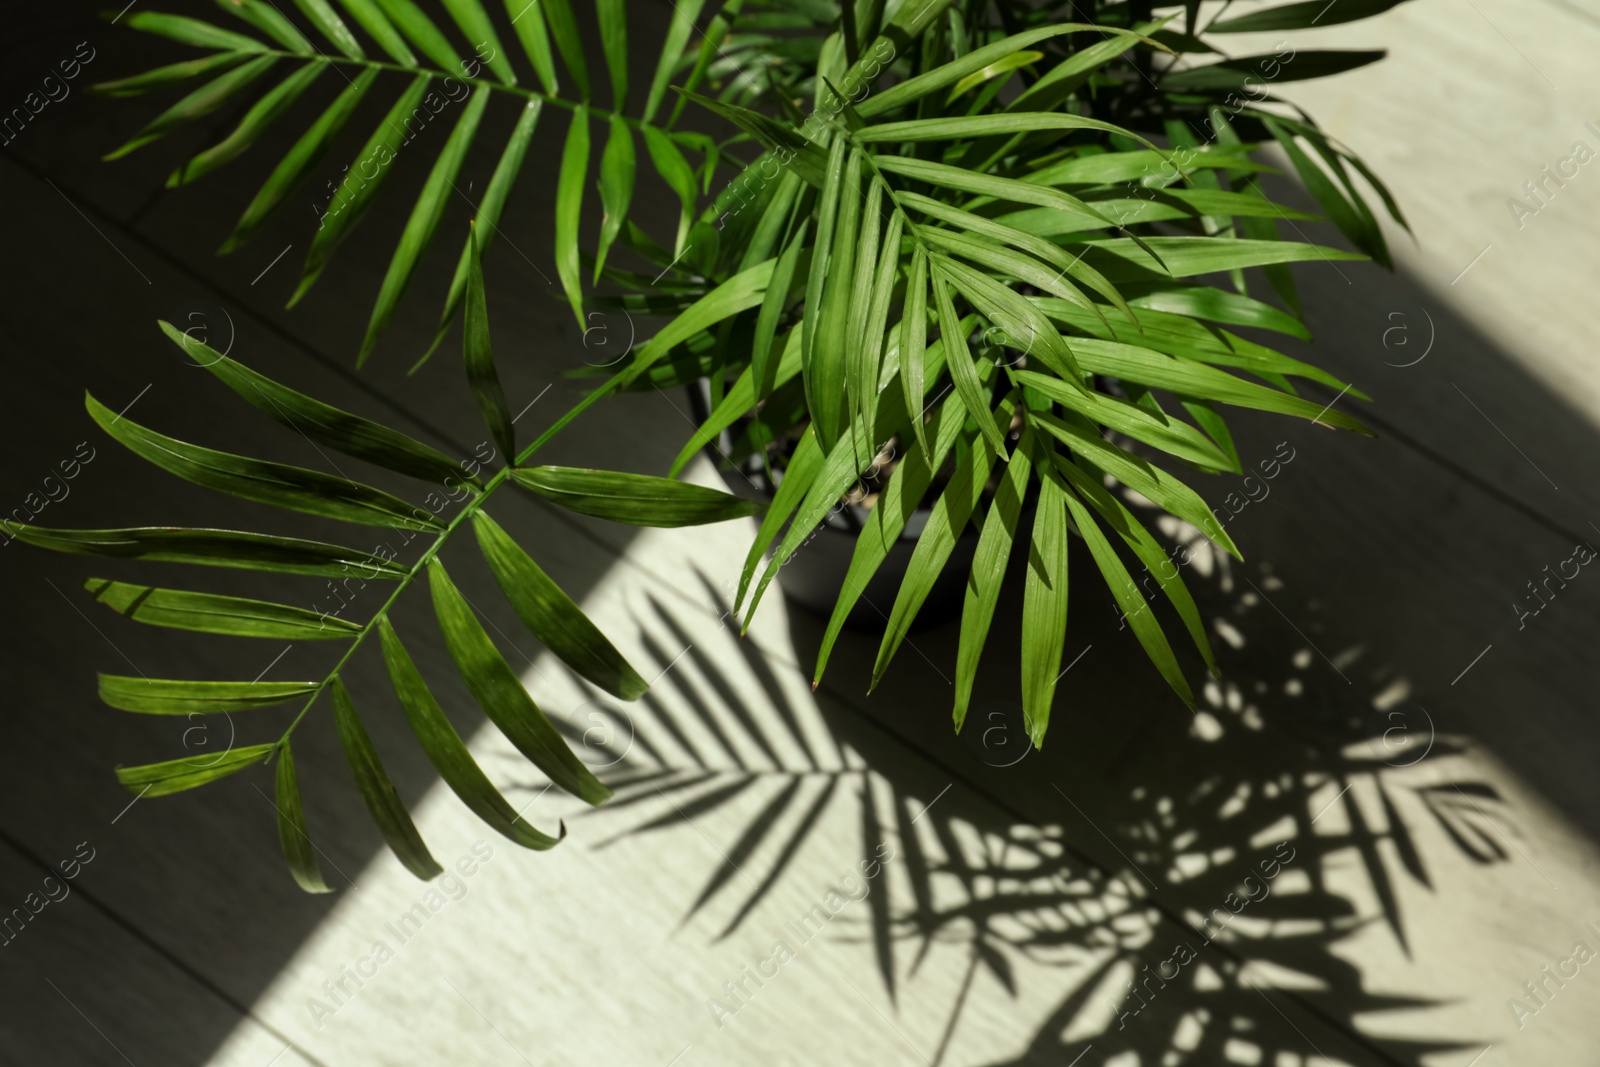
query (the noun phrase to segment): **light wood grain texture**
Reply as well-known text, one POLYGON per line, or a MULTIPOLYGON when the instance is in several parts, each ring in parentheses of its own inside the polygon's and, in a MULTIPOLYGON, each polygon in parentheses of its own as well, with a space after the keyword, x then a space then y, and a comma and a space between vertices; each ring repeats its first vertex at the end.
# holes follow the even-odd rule
MULTIPOLYGON (((16 904, 79 840, 100 850, 69 898, 46 908, 0 958, 7 1050, 40 1063, 496 1063, 728 1063, 1153 1063, 1204 1040, 1192 1063, 1288 1053, 1354 1064, 1588 1063, 1600 1034, 1600 981, 1583 969, 1520 1029, 1507 1005, 1600 924, 1593 710, 1594 591, 1579 579, 1520 630, 1510 604, 1595 518, 1588 171, 1517 232, 1503 203, 1587 121, 1594 25, 1563 5, 1478 2, 1483 14, 1419 0, 1376 22, 1319 32, 1315 45, 1387 44, 1389 64, 1292 91, 1391 181, 1420 232, 1393 279, 1365 266, 1305 272, 1318 358, 1380 398, 1374 412, 1396 431, 1373 443, 1261 418, 1240 420, 1246 459, 1291 441, 1297 457, 1230 528, 1249 562, 1194 565, 1197 596, 1214 624, 1224 673, 1192 720, 1157 680, 1076 557, 1067 673, 1046 750, 1009 767, 947 726, 951 627, 918 632, 880 693, 862 697, 875 642, 847 638, 816 696, 807 683, 820 623, 773 600, 743 641, 718 625, 717 593, 744 552, 749 525, 631 535, 517 499, 494 509, 658 687, 648 702, 614 710, 543 656, 465 552, 449 562, 539 701, 611 757, 632 726, 624 767, 678 772, 636 787, 639 802, 587 815, 554 800, 490 728, 473 733, 474 751, 536 826, 570 818, 571 838, 552 854, 521 854, 474 823, 414 750, 371 656, 351 670, 377 744, 439 859, 454 864, 481 837, 495 850, 403 945, 389 930, 427 894, 385 852, 357 805, 328 723, 315 720, 298 750, 313 829, 341 894, 306 899, 280 869, 270 807, 245 776, 197 795, 126 805, 107 768, 181 751, 183 726, 164 728, 96 705, 92 670, 251 677, 278 651, 138 629, 78 596, 85 563, 8 548, 10 733, 1 759, 3 880, 16 904), (1205 949, 1194 930, 1280 842, 1297 850, 1271 888, 1205 949), (882 874, 804 945, 789 930, 880 842, 896 850, 882 874), (1124 986, 1183 940, 1198 953, 1135 1017, 1124 986), (1414 367, 1383 333, 1402 320, 1418 345, 1424 308, 1438 329, 1435 351, 1414 367), (382 941, 395 953, 338 1006, 327 989, 382 941), (759 988, 743 974, 792 936, 795 955, 759 988), (752 909, 740 915, 801 829, 798 846, 752 909), (691 801, 742 782, 747 787, 704 812, 691 801), (1397 724, 1435 751, 1392 747, 1397 724), (1496 246, 1452 288, 1472 254, 1496 246)), ((322 459, 182 364, 149 323, 201 300, 233 315, 237 355, 311 393, 405 428, 451 453, 477 441, 475 417, 449 351, 413 379, 400 373, 432 333, 434 298, 409 300, 368 373, 347 371, 398 222, 376 214, 298 311, 279 312, 289 272, 251 282, 279 248, 306 240, 310 219, 290 220, 229 260, 210 258, 250 183, 219 177, 137 211, 163 168, 118 174, 90 160, 143 116, 73 100, 58 129, 0 168, 0 194, 12 215, 0 319, 18 351, 0 490, 18 500, 88 433, 81 389, 170 432, 314 466, 322 459)), ((531 167, 523 199, 491 268, 493 324, 514 409, 554 382, 525 423, 544 426, 574 394, 557 376, 591 354, 538 273, 551 274, 546 172, 531 167)), ((144 467, 99 438, 98 453, 48 522, 227 521, 244 510, 144 467)), ((637 396, 601 409, 552 449, 557 458, 657 470, 688 431, 678 397, 637 396)), ((464 731, 481 723, 437 648, 422 652, 430 612, 413 602, 398 621, 464 731)), ((1014 701, 1014 636, 997 628, 975 703, 1014 701)), ((317 671, 321 651, 297 646, 271 668, 274 679, 317 671)), ((442 294, 448 263, 420 274, 417 292, 442 294)), ((259 593, 270 586, 233 575, 217 587, 259 593)))

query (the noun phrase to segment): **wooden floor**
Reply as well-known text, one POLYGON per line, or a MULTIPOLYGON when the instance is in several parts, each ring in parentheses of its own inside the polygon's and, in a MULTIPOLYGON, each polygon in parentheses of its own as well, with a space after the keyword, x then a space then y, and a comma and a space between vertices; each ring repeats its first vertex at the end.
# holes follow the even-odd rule
MULTIPOLYGON (((1534 601, 1529 589, 1600 533, 1600 375, 1593 373, 1600 247, 1600 164, 1585 166, 1520 223, 1506 203, 1581 142, 1600 149, 1600 13, 1586 0, 1415 0, 1376 20, 1291 36, 1293 47, 1386 46, 1385 65, 1285 90, 1391 181, 1417 234, 1391 233, 1398 268, 1315 263, 1301 273, 1317 359, 1373 396, 1374 441, 1264 417, 1237 421, 1243 456, 1294 455, 1231 526, 1248 562, 1197 560, 1193 581, 1224 667, 1193 718, 1166 692, 1089 578, 1078 589, 1048 749, 1016 757, 1014 631, 996 630, 968 736, 948 729, 950 625, 918 631, 883 688, 864 697, 876 640, 847 636, 816 693, 808 686, 820 622, 772 597, 743 641, 719 622, 750 526, 633 533, 509 498, 494 511, 657 685, 638 705, 608 704, 535 646, 468 553, 446 559, 542 706, 589 740, 588 757, 631 787, 593 814, 558 800, 449 683, 424 603, 403 603, 397 621, 483 765, 535 826, 567 819, 570 839, 550 853, 521 853, 473 819, 419 755, 371 655, 347 672, 389 768, 438 859, 468 867, 433 898, 384 851, 351 786, 330 722, 311 717, 298 755, 311 825, 338 893, 306 897, 279 862, 268 774, 251 772, 184 796, 130 802, 110 768, 275 736, 273 722, 153 722, 97 703, 95 670, 172 677, 321 677, 327 649, 182 637, 129 624, 88 602, 85 577, 172 574, 3 547, 6 737, 0 748, 0 911, 18 906, 75 856, 81 873, 0 951, 0 1062, 82 1065, 617 1064, 633 1067, 848 1064, 1593 1065, 1600 1043, 1600 911, 1600 725, 1596 725, 1600 579, 1585 572, 1534 601)), ((211 254, 275 158, 270 144, 189 190, 162 191, 167 172, 231 117, 108 165, 96 161, 167 102, 89 99, 84 84, 142 69, 173 55, 73 4, 29 17, 3 47, 5 105, 87 39, 95 53, 69 98, 46 108, 0 155, 0 328, 7 350, 0 513, 25 500, 64 459, 92 456, 40 521, 80 527, 172 522, 312 531, 151 471, 90 426, 81 391, 174 436, 320 468, 325 460, 196 371, 154 329, 158 317, 206 328, 210 342, 289 384, 466 456, 483 435, 453 357, 404 375, 428 339, 453 256, 435 256, 366 371, 352 361, 401 216, 379 208, 300 307, 283 311, 313 218, 291 212, 230 258, 211 254)), ((497 356, 525 440, 578 395, 564 373, 595 357, 551 287, 554 123, 545 128, 489 269, 497 356)), ((606 403, 550 446, 551 461, 660 471, 691 429, 679 398, 649 394, 606 403)), ((288 596, 244 575, 218 588, 288 596)), ((395 184, 420 182, 419 160, 401 160, 395 184)), ((638 4, 639 19, 664 23, 668 5, 638 4)), ((460 232, 470 208, 455 204, 444 232, 460 232)), ((480 184, 494 162, 488 152, 467 166, 480 184)))

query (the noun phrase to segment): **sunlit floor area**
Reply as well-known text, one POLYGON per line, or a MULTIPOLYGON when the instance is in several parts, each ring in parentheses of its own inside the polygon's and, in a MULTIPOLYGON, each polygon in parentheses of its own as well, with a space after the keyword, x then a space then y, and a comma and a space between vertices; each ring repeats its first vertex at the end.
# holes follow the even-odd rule
MULTIPOLYGON (((964 732, 950 729, 956 619, 919 628, 869 695, 881 626, 847 630, 812 686, 825 621, 772 590, 743 635, 731 599, 755 522, 639 532, 565 513, 525 494, 495 512, 654 685, 635 703, 605 696, 535 644, 470 552, 445 561, 530 693, 616 797, 592 809, 557 791, 475 712, 443 649, 413 650, 481 765, 526 822, 566 839, 547 853, 519 850, 476 818, 414 747, 393 696, 362 707, 374 739, 445 876, 419 882, 394 859, 359 805, 332 721, 309 721, 300 761, 309 823, 333 894, 302 895, 282 867, 268 770, 172 797, 133 799, 112 769, 243 740, 257 711, 197 721, 121 714, 98 703, 96 670, 160 677, 318 677, 330 658, 311 642, 268 651, 130 626, 80 594, 100 563, 3 545, 6 737, 0 748, 0 910, 20 906, 69 860, 78 874, 0 944, 0 1062, 248 1067, 455 1064, 749 1065, 1589 1067, 1600 1040, 1600 579, 1586 572, 1600 542, 1600 373, 1596 373, 1600 214, 1600 9, 1570 0, 1413 0, 1372 21, 1239 40, 1240 48, 1388 48, 1387 63, 1282 90, 1384 174, 1414 232, 1386 227, 1396 269, 1339 261, 1298 268, 1314 344, 1287 343, 1375 399, 1308 391, 1369 421, 1374 440, 1246 413, 1233 431, 1250 476, 1198 482, 1246 558, 1222 558, 1170 519, 1161 536, 1195 543, 1187 576, 1218 654, 1191 714, 1158 677, 1077 545, 1064 667, 1045 747, 1029 745, 1015 690, 1021 574, 1009 580, 964 732)), ((237 508, 129 457, 84 415, 83 392, 189 439, 317 467, 316 448, 241 406, 159 335, 158 318, 205 329, 207 342, 300 389, 463 456, 482 434, 453 339, 416 375, 404 373, 434 338, 435 304, 410 302, 359 375, 352 360, 403 216, 371 220, 304 302, 283 309, 313 218, 278 218, 246 252, 213 255, 242 206, 231 182, 162 189, 176 151, 99 162, 162 106, 70 94, 4 147, 0 322, 8 351, 0 511, 75 457, 78 472, 41 520, 57 526, 228 525, 237 508)), ((552 223, 536 195, 507 208, 489 279, 501 373, 521 433, 544 430, 579 397, 597 349, 552 287, 552 223)), ((694 432, 686 398, 648 391, 608 401, 550 446, 551 462, 645 470, 694 432)), ((95 81, 150 67, 149 44, 76 4, 29 16, 4 45, 7 93, 87 39, 95 81)), ((1275 199, 1315 207, 1287 173, 1268 178, 1275 199)), ((396 612, 402 635, 434 625, 425 602, 396 612)), ((613 315, 601 325, 620 344, 651 327, 613 315)), ((362 654, 350 678, 381 683, 382 658, 362 654)), ((433 262, 417 283, 443 292, 454 264, 433 262)), ((378 607, 378 590, 345 586, 354 614, 378 607)), ((272 167, 270 154, 238 162, 253 189, 272 167)), ((702 457, 686 477, 716 487, 722 476, 702 457)), ((547 163, 524 176, 546 193, 557 179, 547 163)), ((641 18, 668 19, 673 5, 640 0, 641 18)), ((1339 247, 1339 232, 1318 221, 1307 238, 1339 247)), ((214 141, 221 113, 183 147, 214 141)))

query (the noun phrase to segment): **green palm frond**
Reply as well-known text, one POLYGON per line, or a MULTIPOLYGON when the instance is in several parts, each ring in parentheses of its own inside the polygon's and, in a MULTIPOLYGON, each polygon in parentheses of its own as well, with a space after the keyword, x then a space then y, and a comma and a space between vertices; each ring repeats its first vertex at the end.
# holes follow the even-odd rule
MULTIPOLYGON (((1315 5, 1291 2, 1201 26, 1197 4, 1160 19, 1139 17, 1140 5, 991 3, 746 0, 676 2, 660 49, 629 33, 623 3, 597 2, 593 51, 568 0, 505 11, 522 53, 514 65, 477 0, 449 0, 438 23, 408 0, 346 0, 342 6, 393 62, 375 60, 327 4, 305 3, 317 44, 257 6, 229 4, 261 37, 148 12, 130 21, 214 54, 105 87, 122 94, 211 77, 133 139, 128 151, 224 104, 272 71, 289 72, 246 113, 239 130, 174 175, 182 181, 226 163, 286 110, 323 65, 356 74, 278 166, 227 246, 244 239, 309 171, 379 76, 398 95, 358 159, 394 153, 405 124, 462 62, 445 24, 477 43, 455 117, 389 266, 361 354, 369 353, 439 225, 444 202, 493 94, 515 97, 523 110, 486 193, 446 301, 439 334, 465 302, 470 353, 475 349, 468 269, 493 236, 545 107, 567 111, 553 202, 557 273, 574 314, 609 306, 669 317, 610 387, 669 388, 707 379, 712 410, 672 464, 672 473, 723 433, 786 469, 742 570, 737 605, 748 620, 781 567, 841 502, 868 496, 863 478, 893 450, 817 657, 819 679, 846 618, 918 506, 932 507, 889 617, 873 676, 877 685, 968 525, 977 531, 977 556, 967 579, 952 715, 960 728, 1012 549, 1028 555, 1021 644, 1023 703, 1036 744, 1044 736, 1063 647, 1069 534, 1080 536, 1152 662, 1185 702, 1192 691, 1152 604, 1159 589, 1209 667, 1210 647, 1178 566, 1124 502, 1136 495, 1201 532, 1223 553, 1239 552, 1200 494, 1173 471, 1239 472, 1244 466, 1222 413, 1228 407, 1270 412, 1364 433, 1360 420, 1300 391, 1308 385, 1360 400, 1363 393, 1323 370, 1234 332, 1246 328, 1309 340, 1290 268, 1295 263, 1390 258, 1371 196, 1404 228, 1395 198, 1354 154, 1269 90, 1273 84, 1357 69, 1379 53, 1305 50, 1230 57, 1222 45, 1234 31, 1323 25, 1315 5), (1267 196, 1265 146, 1282 152, 1320 210, 1356 251, 1312 244, 1299 225, 1317 218, 1267 196), (680 207, 657 235, 629 216, 643 157, 680 207), (690 103, 728 124, 725 140, 674 128, 690 103), (592 255, 579 242, 595 208, 604 213, 592 255), (712 179, 725 164, 737 174, 712 198, 712 179), (525 60, 540 88, 519 84, 516 67, 525 60), (1276 300, 1251 293, 1257 271, 1276 300)), ((374 200, 382 169, 372 178, 349 173, 311 248, 302 293, 374 200)), ((335 500, 273 470, 261 492, 331 507, 335 500)), ((517 474, 517 481, 560 500, 580 479, 517 474)), ((354 488, 336 502, 375 517, 392 505, 354 488)), ((491 381, 474 371, 474 388, 493 426, 500 406, 491 381)), ((1341 5, 1339 23, 1391 9, 1398 0, 1341 5)), ((301 545, 284 559, 315 568, 331 548, 301 545)), ((515 579, 539 598, 540 581, 524 568, 515 579)))
MULTIPOLYGON (((687 73, 691 84, 721 83, 709 69, 717 37, 694 26, 701 3, 681 4, 653 64, 647 93, 629 86, 629 39, 623 3, 601 2, 596 10, 612 96, 609 106, 595 103, 578 22, 565 0, 504 5, 519 55, 516 62, 496 29, 496 20, 479 0, 449 0, 437 21, 410 0, 339 0, 345 16, 324 0, 300 2, 305 28, 270 3, 224 0, 217 5, 246 24, 238 30, 183 16, 138 11, 123 21, 133 28, 211 51, 210 55, 98 86, 103 93, 125 96, 203 82, 106 158, 119 158, 241 98, 257 84, 272 82, 230 133, 174 170, 169 186, 194 182, 246 152, 325 74, 345 86, 309 123, 254 197, 219 251, 228 253, 244 245, 316 170, 365 98, 389 93, 390 108, 369 134, 326 204, 290 305, 303 298, 374 203, 397 158, 439 115, 450 129, 442 144, 433 139, 433 162, 383 277, 357 361, 364 362, 379 341, 436 235, 449 202, 460 193, 457 180, 494 95, 521 108, 482 198, 472 205, 483 250, 491 244, 546 106, 569 112, 556 213, 558 275, 582 328, 584 294, 579 265, 577 222, 593 200, 586 188, 591 126, 606 132, 598 199, 606 217, 595 261, 596 282, 611 245, 623 234, 637 170, 636 138, 643 136, 653 166, 683 199, 686 219, 702 184, 708 186, 719 148, 710 138, 673 129, 681 107, 663 114, 666 87, 674 74, 687 73), (531 66, 538 89, 520 83, 517 65, 531 66)), ((462 247, 433 346, 462 307, 471 248, 462 247)), ((741 6, 731 3, 713 21, 726 35, 741 6)), ((671 254, 683 252, 689 231, 683 226, 671 254)))
POLYGON ((1142 646, 1179 696, 1192 705, 1191 689, 1144 590, 1160 588, 1209 667, 1212 654, 1196 607, 1163 547, 1107 486, 1134 492, 1201 531, 1224 553, 1239 552, 1199 494, 1154 459, 1159 455, 1206 473, 1242 469, 1219 409, 1223 405, 1275 412, 1366 433, 1358 419, 1297 394, 1292 377, 1362 396, 1327 373, 1217 327, 1246 325, 1309 338, 1297 316, 1244 294, 1245 269, 1280 270, 1292 262, 1386 258, 1376 223, 1349 175, 1370 173, 1308 123, 1253 104, 1230 123, 1198 85, 1183 85, 1191 112, 1216 120, 1217 142, 1197 150, 1151 117, 1130 112, 1126 125, 1071 110, 1084 101, 1070 92, 1037 111, 1038 87, 1102 73, 1131 47, 1160 52, 1155 24, 1129 29, 1053 24, 998 38, 852 104, 830 79, 826 104, 800 128, 688 92, 685 96, 730 121, 764 148, 737 195, 721 197, 710 214, 755 210, 770 233, 795 235, 767 251, 775 270, 759 306, 735 293, 755 267, 726 276, 672 326, 713 304, 723 311, 708 334, 750 321, 760 339, 751 353, 658 367, 666 342, 639 352, 634 371, 659 388, 685 376, 722 379, 721 400, 674 465, 799 381, 811 420, 744 568, 739 603, 749 618, 776 572, 891 443, 901 455, 865 525, 818 656, 818 680, 845 620, 915 506, 929 498, 933 508, 892 609, 873 678, 879 681, 965 527, 980 531, 962 618, 953 714, 959 730, 1013 543, 1022 534, 1030 561, 1022 633, 1023 702, 1036 743, 1042 741, 1064 645, 1066 533, 1082 536, 1142 646), (1301 169, 1315 166, 1294 142, 1303 141, 1333 175, 1307 187, 1361 253, 1281 239, 1276 225, 1309 217, 1265 198, 1254 178, 1265 169, 1235 126, 1269 135, 1301 169), (1085 30, 1102 30, 1120 46, 1064 59, 1066 73, 982 114, 948 113, 973 74, 1017 70, 1006 61, 1085 30), (1120 539, 1146 573, 1137 581, 1113 544, 1120 539), (804 281, 778 266, 810 254, 804 281), (1037 500, 1031 529, 1020 528, 1024 502, 1037 500), (1204 282, 1219 276, 1239 279, 1237 293, 1204 282), (796 178, 809 188, 805 198, 783 192, 796 178), (940 473, 947 484, 934 499, 929 488, 940 473))
POLYGON ((347 664, 377 633, 392 684, 421 749, 457 795, 493 828, 525 848, 546 849, 561 839, 522 822, 480 769, 420 675, 389 613, 414 585, 427 584, 445 647, 474 699, 505 737, 555 785, 593 805, 612 793, 573 753, 507 663, 446 571, 439 553, 461 528, 471 526, 489 570, 530 632, 576 674, 618 699, 637 700, 648 686, 613 644, 486 509, 490 499, 507 484, 520 484, 567 510, 636 525, 684 526, 750 515, 757 506, 727 494, 663 478, 528 465, 532 456, 579 412, 612 389, 604 386, 519 452, 492 363, 481 270, 472 259, 466 295, 466 373, 492 438, 510 463, 483 478, 476 460, 459 462, 397 431, 321 402, 271 380, 162 322, 168 337, 239 396, 316 444, 406 476, 430 490, 424 506, 343 477, 190 445, 114 415, 89 396, 88 412, 107 434, 146 460, 198 485, 240 498, 348 523, 392 529, 423 546, 416 559, 402 563, 392 546, 370 552, 267 533, 170 527, 81 531, 14 526, 15 538, 40 547, 105 558, 150 560, 390 583, 392 591, 380 609, 363 623, 280 603, 91 577, 85 586, 98 602, 136 622, 176 629, 254 638, 341 641, 344 652, 322 679, 289 682, 155 679, 102 674, 99 695, 111 707, 138 714, 187 715, 260 710, 298 701, 300 708, 277 739, 225 752, 118 769, 119 780, 135 794, 163 795, 195 788, 262 762, 276 761, 276 798, 284 853, 297 882, 309 892, 326 891, 306 822, 291 746, 296 729, 319 702, 329 703, 352 774, 369 814, 400 862, 421 879, 440 874, 372 744, 344 675, 347 664), (451 497, 461 506, 446 516, 451 497))

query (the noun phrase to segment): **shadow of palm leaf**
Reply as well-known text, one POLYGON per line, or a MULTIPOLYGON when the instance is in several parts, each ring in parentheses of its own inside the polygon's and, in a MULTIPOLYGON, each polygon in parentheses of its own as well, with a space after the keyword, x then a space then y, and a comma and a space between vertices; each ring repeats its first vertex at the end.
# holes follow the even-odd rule
MULTIPOLYGON (((953 905, 915 908, 896 917, 898 931, 927 945, 955 933, 972 946, 972 968, 991 972, 1008 990, 1015 987, 1004 961, 1018 958, 1077 971, 1075 989, 1040 1026, 1025 1050, 1004 1064, 1068 1063, 1091 1049, 1106 1060, 1126 1052, 1129 1063, 1283 1063, 1352 1055, 1309 1031, 1307 1016, 1336 1033, 1353 1033, 1356 1018, 1428 1005, 1426 999, 1373 994, 1364 988, 1359 969, 1332 953, 1335 944, 1369 921, 1325 880, 1326 862, 1353 848, 1365 863, 1381 840, 1406 839, 1403 823, 1391 823, 1380 833, 1350 817, 1344 829, 1322 830, 1332 811, 1359 812, 1362 803, 1342 804, 1345 779, 1316 758, 1250 783, 1197 761, 1192 750, 1149 775, 1163 787, 1139 787, 1092 818, 1131 868, 1099 878, 1061 840, 1059 828, 1013 825, 981 852, 963 848, 947 824, 930 828, 924 863, 933 882, 952 878, 960 888, 953 905), (1339 808, 1329 808, 1328 791, 1339 791, 1339 808)), ((1464 1041, 1357 1040, 1361 1063, 1416 1064, 1429 1052, 1472 1047, 1464 1041)), ((1386 919, 1399 931, 1398 905, 1381 861, 1368 876, 1386 919)))
MULTIPOLYGON (((1109 1064, 1333 1061, 1417 1066, 1430 1053, 1475 1047, 1470 1041, 1364 1037, 1356 1021, 1429 1006, 1430 1000, 1367 990, 1360 969, 1333 951, 1343 939, 1381 922, 1407 953, 1401 878, 1432 889, 1419 827, 1430 823, 1461 854, 1482 865, 1507 861, 1506 810, 1496 790, 1465 770, 1466 745, 1431 733, 1396 745, 1392 712, 1351 713, 1351 703, 1300 695, 1327 689, 1296 684, 1310 665, 1303 646, 1264 616, 1247 593, 1225 613, 1232 633, 1251 635, 1222 656, 1225 682, 1207 682, 1203 710, 1186 736, 1113 760, 1112 787, 1065 797, 1092 828, 1082 832, 1028 817, 957 780, 955 799, 930 786, 929 762, 860 712, 780 678, 765 655, 726 629, 650 598, 640 615, 645 673, 660 676, 630 717, 633 744, 606 776, 617 796, 591 816, 617 825, 600 848, 631 835, 696 829, 721 857, 687 905, 684 921, 707 910, 720 917, 719 941, 736 932, 772 896, 828 819, 855 821, 863 863, 887 840, 896 850, 883 878, 867 879, 862 919, 838 924, 839 936, 868 943, 886 992, 899 1004, 931 957, 964 952, 964 973, 931 1062, 945 1062, 980 978, 1020 1000, 1041 983, 1059 990, 1031 1034, 1002 1064, 1070 1064, 1092 1047, 1109 1064), (1096 862, 1081 845, 1102 836, 1122 863, 1096 862), (1328 875, 1336 867, 1361 872, 1361 900, 1328 875), (716 815, 737 828, 714 843, 698 822, 716 815), (1281 697, 1285 714, 1266 715, 1258 703, 1281 697)), ((729 605, 705 582, 711 613, 729 619, 729 605)))
MULTIPOLYGON (((645 673, 658 673, 662 679, 640 700, 636 713, 608 712, 631 722, 638 755, 631 752, 613 766, 615 797, 592 815, 654 807, 652 815, 632 821, 596 847, 605 847, 626 836, 673 828, 726 808, 750 807, 742 832, 721 853, 725 861, 712 871, 685 914, 686 921, 725 893, 757 854, 768 854, 760 879, 748 878, 730 906, 733 911, 718 935, 719 941, 735 932, 777 885, 829 807, 842 777, 864 780, 864 767, 847 768, 843 752, 830 732, 802 726, 801 713, 762 655, 727 634, 760 697, 759 703, 732 690, 725 665, 719 667, 663 603, 648 597, 641 644, 646 654, 645 673), (758 703, 764 717, 758 722, 751 707, 758 703)), ((577 725, 557 720, 558 728, 575 740, 581 740, 577 725)))

